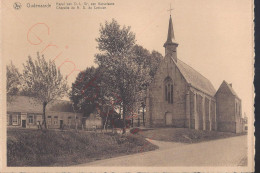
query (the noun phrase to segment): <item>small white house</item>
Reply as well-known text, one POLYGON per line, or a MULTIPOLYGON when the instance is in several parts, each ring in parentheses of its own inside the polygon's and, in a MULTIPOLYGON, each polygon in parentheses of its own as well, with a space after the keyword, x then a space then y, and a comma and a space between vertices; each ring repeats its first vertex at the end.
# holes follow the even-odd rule
POLYGON ((92 113, 85 119, 85 128, 87 129, 91 129, 102 128, 102 118, 98 115, 100 114, 92 113))
MULTIPOLYGON (((33 98, 25 96, 14 96, 12 101, 7 103, 7 126, 10 127, 35 128, 39 128, 38 124, 41 124, 43 120, 43 112, 42 107, 43 107, 41 103, 37 102, 33 98)), ((70 101, 59 100, 55 100, 47 105, 46 110, 46 122, 48 128, 74 128, 76 124, 80 127, 82 123, 82 113, 74 113, 72 110, 70 101)))

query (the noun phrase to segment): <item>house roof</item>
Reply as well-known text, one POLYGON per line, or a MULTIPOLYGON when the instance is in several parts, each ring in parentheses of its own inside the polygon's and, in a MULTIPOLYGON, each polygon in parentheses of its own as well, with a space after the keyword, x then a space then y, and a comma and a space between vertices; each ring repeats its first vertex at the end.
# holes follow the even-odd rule
POLYGON ((234 90, 231 86, 232 85, 228 84, 225 80, 223 82, 227 85, 229 89, 234 96, 238 97, 238 96, 234 90))
MULTIPOLYGON (((185 79, 191 86, 209 95, 214 97, 216 91, 211 82, 206 78, 198 72, 191 67, 180 60, 179 59, 176 61, 172 59, 172 57, 171 56, 172 61, 176 64, 177 68, 178 68, 185 79)), ((175 42, 172 20, 171 16, 170 15, 168 31, 167 40, 164 45, 164 46, 167 50, 167 45, 176 45, 177 48, 178 44, 176 41, 175 42)))
POLYGON ((202 91, 203 92, 212 96, 214 96, 216 92, 216 91, 212 84, 207 78, 202 75, 197 71, 185 63, 178 59, 177 62, 177 63, 173 60, 176 64, 178 68, 188 83, 192 85, 191 86, 197 89, 202 91))
POLYGON ((231 93, 231 94, 235 96, 239 99, 240 99, 230 84, 229 84, 224 80, 220 86, 217 92, 221 89, 221 86, 226 85, 229 90, 231 93))
MULTIPOLYGON (((25 96, 13 96, 11 102, 7 102, 7 111, 12 112, 18 112, 37 113, 42 113, 43 111, 43 107, 42 103, 36 101, 34 98, 25 96)), ((73 112, 72 106, 70 101, 60 100, 55 100, 55 101, 48 103, 46 107, 46 112, 50 111, 59 112, 73 112)))

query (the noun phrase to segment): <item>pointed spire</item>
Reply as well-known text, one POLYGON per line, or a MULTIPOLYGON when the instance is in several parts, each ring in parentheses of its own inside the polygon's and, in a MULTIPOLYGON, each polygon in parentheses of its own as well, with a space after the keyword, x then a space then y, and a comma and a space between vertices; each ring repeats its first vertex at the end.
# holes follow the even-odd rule
POLYGON ((171 15, 170 16, 169 23, 168 32, 167 39, 165 43, 164 42, 165 51, 165 55, 171 56, 177 63, 177 50, 178 44, 175 40, 173 26, 171 15))
POLYGON ((164 45, 165 48, 167 46, 165 45, 172 44, 177 44, 175 41, 174 33, 172 21, 171 15, 170 14, 169 24, 168 31, 167 40, 164 45))
POLYGON ((170 14, 169 24, 168 33, 167 42, 168 42, 172 43, 172 39, 174 39, 174 34, 172 20, 171 16, 170 14))

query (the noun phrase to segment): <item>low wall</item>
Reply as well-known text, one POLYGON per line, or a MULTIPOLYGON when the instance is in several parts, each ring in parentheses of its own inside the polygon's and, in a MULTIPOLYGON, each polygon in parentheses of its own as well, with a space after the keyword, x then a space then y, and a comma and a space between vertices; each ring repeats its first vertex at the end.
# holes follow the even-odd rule
POLYGON ((165 119, 154 119, 153 122, 153 124, 149 126, 154 127, 174 127, 181 128, 185 128, 185 125, 186 119, 173 119, 172 121, 172 125, 166 125, 165 123, 165 119))

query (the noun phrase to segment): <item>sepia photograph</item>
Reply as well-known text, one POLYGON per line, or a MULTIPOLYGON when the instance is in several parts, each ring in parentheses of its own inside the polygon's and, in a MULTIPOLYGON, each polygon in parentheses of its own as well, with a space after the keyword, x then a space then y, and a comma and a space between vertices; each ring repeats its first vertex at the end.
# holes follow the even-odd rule
POLYGON ((1 129, 0 172, 174 172, 254 172, 254 150, 255 146, 254 127, 254 5, 252 0, 118 0, 2 0, 1 5, 1 74, 0 103, 1 117, 0 123, 1 129))

